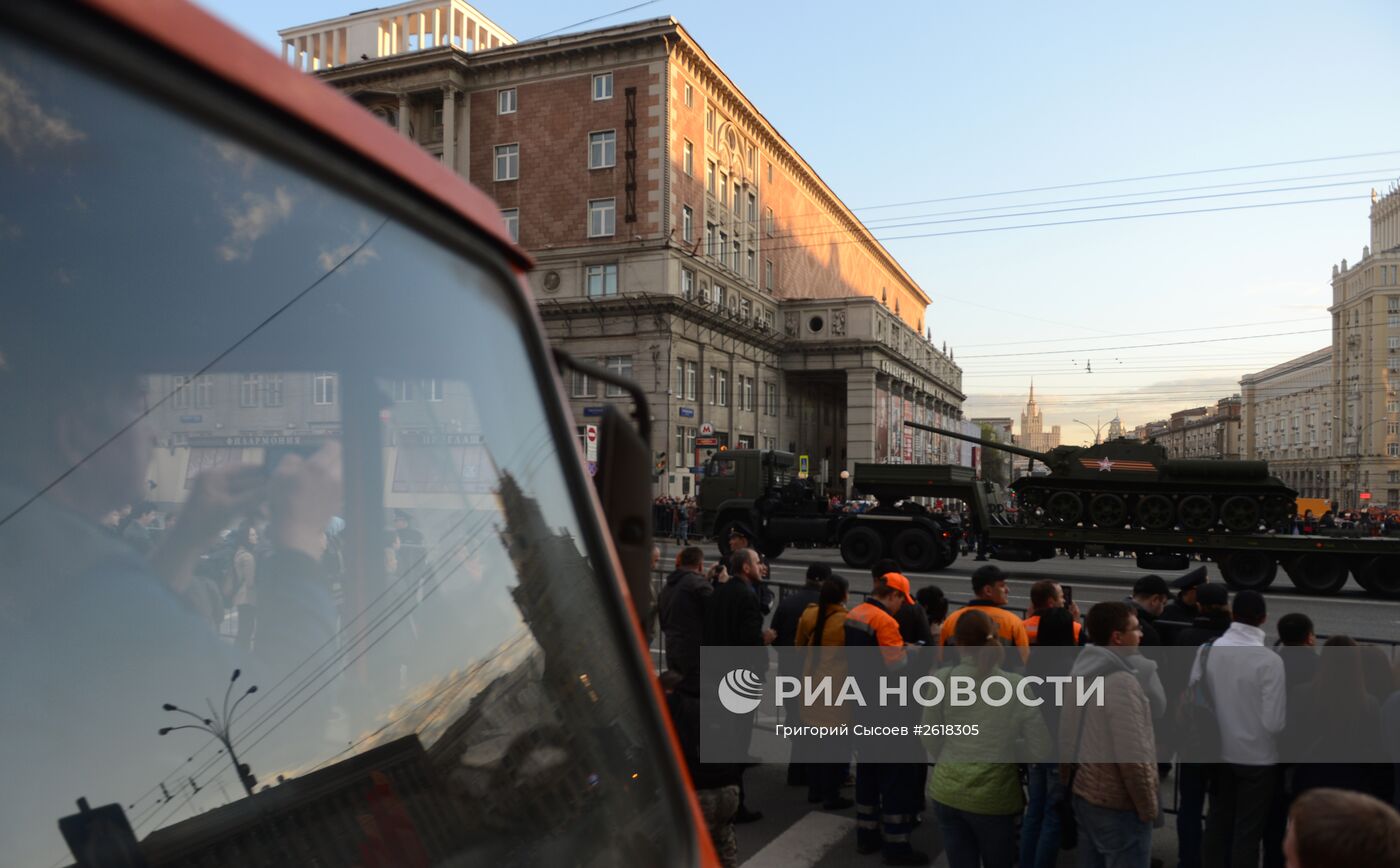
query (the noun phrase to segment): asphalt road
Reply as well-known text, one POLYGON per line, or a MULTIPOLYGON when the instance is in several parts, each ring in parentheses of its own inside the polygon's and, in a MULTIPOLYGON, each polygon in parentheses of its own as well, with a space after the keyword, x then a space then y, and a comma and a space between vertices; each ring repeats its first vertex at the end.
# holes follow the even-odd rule
MULTIPOLYGON (((1310 616, 1320 634, 1339 634, 1400 642, 1400 601, 1385 601, 1369 596, 1351 580, 1339 594, 1331 597, 1318 597, 1297 592, 1280 569, 1280 576, 1266 593, 1271 624, 1288 612, 1302 612, 1310 616)), ((1051 578, 1074 587, 1074 600, 1085 610, 1094 602, 1123 599, 1137 579, 1149 572, 1139 569, 1131 558, 1090 557, 1083 559, 1056 558, 1028 563, 990 561, 1010 574, 1011 607, 1023 608, 1029 605, 1029 586, 1038 579, 1051 578)), ((846 567, 834 547, 811 549, 790 549, 771 565, 771 579, 784 582, 802 582, 808 563, 823 562, 850 581, 853 592, 871 588, 870 572, 846 567)), ((914 589, 932 583, 943 589, 955 607, 971 597, 970 576, 981 565, 970 557, 960 557, 951 567, 936 573, 907 573, 914 589)), ((1206 562, 1211 582, 1223 581, 1215 564, 1206 562)), ((1158 572, 1169 582, 1182 573, 1158 572)))

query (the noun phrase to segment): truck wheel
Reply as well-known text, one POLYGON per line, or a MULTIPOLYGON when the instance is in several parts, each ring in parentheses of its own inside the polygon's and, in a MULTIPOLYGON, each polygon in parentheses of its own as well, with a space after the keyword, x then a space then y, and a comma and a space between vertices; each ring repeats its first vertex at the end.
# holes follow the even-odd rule
POLYGON ((770 561, 776 560, 782 555, 786 548, 786 543, 764 540, 759 540, 757 544, 759 551, 770 561))
POLYGON ((1400 598, 1400 555, 1384 555, 1367 559, 1353 568, 1352 574, 1358 583, 1370 594, 1391 599, 1400 598))
POLYGON ((849 566, 857 568, 869 568, 883 555, 884 547, 883 540, 873 528, 858 526, 848 531, 841 539, 840 550, 843 561, 849 566))
POLYGON ((1291 559, 1285 565, 1285 569, 1293 585, 1307 594, 1329 595, 1337 593, 1346 583, 1348 575, 1348 565, 1344 558, 1333 555, 1318 553, 1306 553, 1291 559))
POLYGON ((920 528, 908 528, 901 531, 894 537, 891 548, 891 556, 900 563, 902 569, 912 571, 928 571, 932 568, 941 555, 939 541, 929 532, 920 528))
POLYGON ((937 571, 945 569, 957 560, 959 554, 958 547, 945 541, 938 542, 938 555, 930 570, 937 571))
POLYGON ((1217 559, 1223 577, 1227 585, 1234 590, 1247 590, 1264 591, 1274 581, 1277 571, 1277 564, 1272 556, 1258 552, 1233 552, 1217 559))

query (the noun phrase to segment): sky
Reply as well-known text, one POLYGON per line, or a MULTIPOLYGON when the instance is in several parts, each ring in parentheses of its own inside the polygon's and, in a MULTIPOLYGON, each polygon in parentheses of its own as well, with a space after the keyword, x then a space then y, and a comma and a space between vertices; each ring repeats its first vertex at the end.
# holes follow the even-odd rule
MULTIPOLYGON (((1384 194, 1400 177, 1400 112, 1394 111, 1394 47, 1400 39, 1400 4, 1389 2, 1091 3, 868 3, 659 0, 577 27, 632 4, 539 0, 497 4, 484 0, 476 6, 518 39, 673 15, 875 234, 934 300, 924 319, 937 345, 947 344, 963 371, 966 416, 1020 416, 1032 378, 1047 426, 1061 424, 1066 442, 1082 442, 1117 414, 1127 428, 1237 393, 1239 377, 1329 345, 1332 265, 1357 261, 1369 239, 1370 190, 1384 194)), ((356 0, 203 0, 199 3, 275 52, 278 29, 358 12, 356 0)))

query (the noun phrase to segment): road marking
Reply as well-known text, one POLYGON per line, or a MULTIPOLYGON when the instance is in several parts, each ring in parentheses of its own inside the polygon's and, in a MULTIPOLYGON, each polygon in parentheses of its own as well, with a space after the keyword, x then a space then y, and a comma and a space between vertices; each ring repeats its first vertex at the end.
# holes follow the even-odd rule
POLYGON ((809 868, 817 863, 837 844, 847 838, 856 826, 855 818, 819 811, 812 811, 788 828, 742 864, 742 868, 809 868))

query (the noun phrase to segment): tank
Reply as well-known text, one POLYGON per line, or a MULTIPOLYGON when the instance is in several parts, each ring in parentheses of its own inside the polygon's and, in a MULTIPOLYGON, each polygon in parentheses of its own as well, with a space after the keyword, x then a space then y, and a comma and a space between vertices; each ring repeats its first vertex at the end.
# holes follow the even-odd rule
POLYGON ((1044 453, 919 423, 905 422, 907 426, 1025 457, 1043 463, 1049 474, 1023 476, 1010 484, 1026 519, 1050 524, 1202 532, 1220 530, 1245 533, 1272 526, 1294 515, 1296 492, 1269 473, 1266 461, 1169 458, 1163 446, 1130 438, 1119 438, 1089 447, 1060 446, 1044 453))

